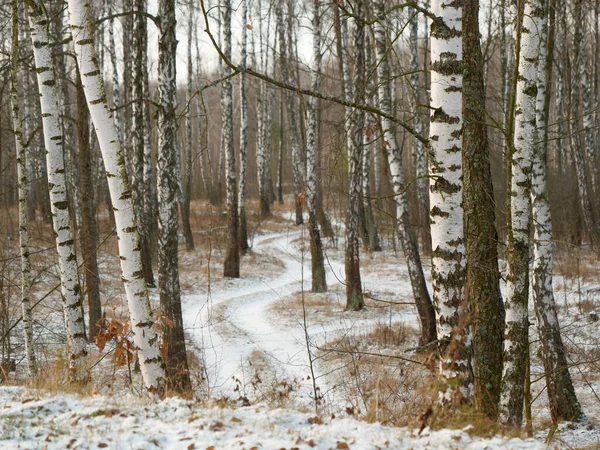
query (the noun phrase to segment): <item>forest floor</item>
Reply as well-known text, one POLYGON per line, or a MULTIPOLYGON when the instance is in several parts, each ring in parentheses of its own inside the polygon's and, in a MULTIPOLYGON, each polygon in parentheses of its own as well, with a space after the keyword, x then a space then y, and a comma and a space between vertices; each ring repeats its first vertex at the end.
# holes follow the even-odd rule
MULTIPOLYGON (((600 373, 597 369, 599 347, 595 295, 599 289, 595 260, 578 259, 576 278, 570 264, 558 259, 555 286, 568 350, 579 397, 590 420, 584 426, 562 425, 557 429, 551 428, 542 380, 533 384, 533 438, 501 429, 468 411, 449 419, 432 415, 427 422, 422 415, 436 396, 428 357, 416 352, 419 327, 403 255, 391 249, 361 255, 362 276, 367 308, 358 312, 345 312, 343 242, 326 240, 328 293, 310 293, 310 260, 307 228, 295 226, 287 212, 281 211, 271 219, 251 226, 251 251, 242 258, 242 278, 226 279, 221 276, 224 249, 220 238, 204 233, 196 236, 197 250, 180 253, 183 313, 195 392, 193 400, 172 398, 156 403, 140 394, 139 375, 126 366, 117 367, 111 353, 90 352, 95 364, 94 385, 84 392, 65 392, 42 384, 42 389, 13 386, 0 387, 0 448, 118 448, 277 449, 283 448, 420 449, 473 449, 600 448, 600 434, 597 429, 600 406, 600 373)), ((105 268, 105 295, 113 300, 109 316, 120 319, 125 312, 114 269, 114 254, 103 262, 105 268)), ((535 329, 532 325, 533 357, 532 379, 537 380, 544 371, 536 358, 535 329)), ((60 310, 44 323, 60 325, 60 310)), ((213 226, 218 231, 221 219, 217 214, 213 226)))

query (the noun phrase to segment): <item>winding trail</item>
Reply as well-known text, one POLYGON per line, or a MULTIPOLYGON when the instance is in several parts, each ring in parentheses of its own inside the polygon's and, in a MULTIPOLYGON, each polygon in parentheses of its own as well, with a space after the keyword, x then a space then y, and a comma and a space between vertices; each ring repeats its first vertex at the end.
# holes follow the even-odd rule
MULTIPOLYGON (((306 257, 303 264, 297 241, 303 235, 301 229, 255 237, 253 252, 264 253, 279 259, 284 267, 276 274, 264 274, 257 279, 234 279, 230 287, 208 295, 204 293, 184 296, 182 300, 184 324, 189 337, 201 351, 207 379, 212 394, 232 396, 237 386, 250 384, 253 374, 248 362, 260 351, 276 373, 279 380, 297 380, 301 388, 300 396, 310 396, 311 386, 309 379, 310 371, 305 332, 301 323, 291 326, 289 322, 279 318, 269 310, 273 304, 290 295, 300 291, 304 279, 304 290, 310 291, 310 259, 306 257)), ((326 325, 308 325, 308 332, 312 346, 360 324, 373 323, 371 319, 360 313, 342 313, 339 318, 326 325)), ((343 263, 330 259, 326 268, 328 287, 340 286, 344 271, 343 263)), ((324 381, 320 379, 319 383, 322 389, 324 381)), ((315 367, 318 376, 320 367, 315 367)))

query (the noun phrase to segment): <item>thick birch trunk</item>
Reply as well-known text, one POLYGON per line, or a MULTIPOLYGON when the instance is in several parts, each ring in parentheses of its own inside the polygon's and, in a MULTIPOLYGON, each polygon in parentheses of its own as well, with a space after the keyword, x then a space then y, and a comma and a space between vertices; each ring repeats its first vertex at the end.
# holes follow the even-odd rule
MULTIPOLYGON (((393 190, 396 209, 398 235, 405 255, 414 298, 417 308, 421 325, 421 334, 419 342, 423 345, 433 342, 437 339, 435 311, 428 292, 417 244, 416 238, 410 224, 406 186, 403 175, 401 153, 397 143, 391 122, 382 116, 383 139, 388 161, 393 190)), ((377 65, 379 108, 384 112, 391 112, 390 79, 390 71, 387 57, 388 51, 388 44, 384 26, 378 22, 375 26, 375 42, 377 65)), ((375 10, 376 16, 380 16, 384 9, 384 2, 380 0, 376 3, 375 10)))
MULTIPOLYGON (((309 120, 307 144, 307 190, 306 195, 309 220, 309 225, 311 260, 312 292, 327 292, 327 287, 324 263, 324 258, 319 225, 317 219, 317 174, 316 169, 317 147, 319 143, 317 116, 319 104, 318 99, 311 97, 309 101, 309 120)), ((312 91, 318 91, 320 84, 322 60, 321 43, 320 0, 312 0, 313 12, 312 24, 313 28, 313 58, 311 70, 312 74, 312 91)))
MULTIPOLYGON (((579 420, 585 417, 576 396, 568 367, 568 363, 561 335, 552 286, 553 250, 552 222, 547 187, 548 121, 553 52, 554 20, 548 23, 546 2, 541 2, 543 14, 541 30, 538 70, 536 108, 536 120, 537 134, 533 154, 531 194, 534 235, 533 262, 533 294, 538 330, 540 337, 547 391, 551 417, 553 422, 579 420)), ((555 8, 552 3, 549 8, 555 8)), ((554 17, 553 10, 550 17, 554 17)))
POLYGON ((537 68, 539 53, 539 31, 541 24, 539 0, 526 0, 521 25, 518 26, 517 45, 520 41, 520 57, 518 61, 518 79, 516 89, 516 110, 514 142, 511 154, 510 222, 508 226, 508 254, 506 308, 506 326, 504 348, 504 367, 500 411, 500 421, 512 426, 520 426, 522 421, 525 375, 525 366, 527 362, 528 344, 529 245, 530 215, 530 201, 529 190, 531 182, 531 168, 535 126, 535 105, 537 85, 537 68))
POLYGON ((69 7, 71 28, 84 91, 104 161, 112 203, 114 209, 123 281, 127 297, 131 321, 131 327, 138 352, 144 385, 151 391, 161 393, 164 387, 165 373, 160 351, 157 333, 143 276, 136 221, 125 166, 124 157, 108 105, 93 43, 89 18, 88 5, 80 0, 69 0, 69 7))
POLYGON ((160 0, 158 4, 158 12, 160 19, 160 32, 158 46, 158 86, 159 90, 158 129, 159 140, 157 170, 158 212, 158 239, 159 287, 161 311, 163 318, 172 322, 162 326, 167 346, 166 365, 169 387, 177 392, 187 392, 191 387, 187 359, 181 307, 181 301, 178 265, 178 215, 179 173, 177 169, 178 149, 176 144, 177 134, 177 118, 175 110, 176 96, 176 60, 177 42, 175 32, 176 25, 175 0, 160 0))
POLYGON ((432 271, 433 301, 437 314, 437 335, 444 354, 442 358, 442 374, 448 383, 446 392, 442 393, 445 401, 468 401, 471 394, 469 362, 464 353, 468 338, 468 306, 465 302, 464 291, 466 257, 463 225, 461 140, 462 128, 462 10, 460 2, 447 3, 442 0, 432 0, 432 12, 444 22, 433 22, 431 29, 431 103, 432 111, 430 129, 431 145, 429 159, 430 189, 430 212, 432 247, 432 271))
POLYGON ((29 18, 40 97, 41 110, 43 123, 52 216, 58 254, 61 286, 69 352, 69 375, 72 382, 86 382, 89 378, 89 369, 87 365, 87 353, 81 292, 78 275, 77 261, 71 223, 70 211, 67 197, 64 160, 64 143, 60 125, 59 88, 55 75, 48 32, 48 18, 42 5, 32 0, 28 0, 29 18))
MULTIPOLYGON (((29 184, 27 160, 28 147, 23 138, 22 127, 23 121, 20 114, 18 86, 19 60, 19 17, 17 0, 11 0, 12 12, 12 29, 10 81, 10 95, 17 162, 19 213, 19 232, 21 263, 21 300, 25 349, 28 367, 29 378, 33 379, 37 374, 37 365, 33 341, 33 322, 30 299, 32 282, 29 242, 29 231, 28 202, 32 203, 29 194, 29 184)), ((24 92, 26 98, 29 92, 24 92)))
POLYGON ((497 418, 502 372, 502 346, 505 313, 500 290, 500 274, 498 266, 498 236, 495 226, 495 204, 493 200, 493 190, 485 110, 481 107, 485 102, 483 63, 479 34, 479 0, 463 0, 463 117, 464 121, 462 147, 464 174, 463 181, 465 218, 467 242, 467 280, 466 287, 471 314, 471 324, 473 355, 474 395, 475 408, 493 420, 497 418))

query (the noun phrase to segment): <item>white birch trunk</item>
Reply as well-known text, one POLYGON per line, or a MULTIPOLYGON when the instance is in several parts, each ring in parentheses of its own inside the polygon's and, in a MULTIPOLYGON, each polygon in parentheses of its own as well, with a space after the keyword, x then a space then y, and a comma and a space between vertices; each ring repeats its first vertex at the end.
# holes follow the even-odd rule
MULTIPOLYGON (((244 71, 240 77, 240 104, 241 108, 240 127, 239 179, 238 198, 238 203, 240 226, 240 250, 245 253, 249 249, 247 231, 246 208, 247 155, 248 115, 248 103, 246 91, 247 87, 246 73, 244 71)), ((247 34, 249 24, 248 7, 248 0, 242 0, 243 27, 242 32, 241 57, 241 67, 247 67, 247 43, 248 39, 247 34)))
MULTIPOLYGON (((21 300, 25 349, 28 367, 28 374, 31 380, 37 375, 37 366, 33 340, 33 322, 30 299, 32 282, 29 244, 28 205, 30 191, 27 164, 27 156, 28 148, 25 144, 22 128, 23 121, 20 113, 17 81, 19 70, 19 20, 17 0, 12 0, 12 35, 10 81, 10 94, 17 161, 18 192, 19 202, 19 231, 21 262, 21 300)), ((29 93, 25 90, 25 99, 29 93)))
POLYGON ((550 80, 551 68, 546 67, 548 32, 547 2, 541 1, 544 14, 541 21, 536 104, 536 125, 537 131, 533 153, 531 191, 533 235, 533 294, 538 330, 540 337, 547 391, 551 417, 554 423, 563 420, 582 420, 584 416, 576 396, 570 375, 558 319, 552 284, 553 256, 553 246, 552 223, 547 184, 547 170, 548 130, 547 126, 550 96, 546 85, 550 80))
POLYGON ((539 33, 541 22, 539 15, 535 14, 540 5, 538 0, 526 0, 520 39, 520 52, 516 98, 516 109, 514 142, 510 160, 511 168, 511 191, 510 210, 511 214, 508 233, 508 257, 506 302, 506 325, 504 347, 504 364, 500 410, 500 420, 512 426, 521 425, 524 396, 525 366, 527 362, 528 342, 529 247, 530 195, 532 158, 535 128, 535 108, 537 85, 537 68, 539 53, 539 33))
MULTIPOLYGON (((436 333, 435 313, 427 288, 415 236, 410 227, 410 221, 406 188, 402 167, 402 156, 396 140, 393 126, 389 119, 382 117, 381 121, 384 145, 388 155, 388 160, 396 210, 397 221, 396 225, 398 234, 405 256, 413 293, 420 317, 422 332, 420 343, 425 344, 432 342, 437 338, 436 333)), ((391 113, 390 73, 388 57, 386 31, 382 23, 377 22, 374 29, 377 66, 377 76, 379 107, 383 112, 391 113)), ((379 16, 384 12, 384 2, 381 0, 376 3, 374 15, 379 16)))
POLYGON ((52 216, 58 254, 64 312, 69 350, 69 375, 72 382, 86 382, 89 378, 89 370, 87 366, 87 353, 81 291, 78 276, 78 268, 67 196, 64 161, 64 141, 61 133, 59 97, 60 93, 51 52, 51 44, 48 32, 48 18, 42 5, 31 0, 28 4, 29 18, 40 97, 44 136, 52 216))
POLYGON ((450 395, 463 397, 455 400, 467 400, 472 393, 467 378, 469 362, 460 349, 467 345, 468 325, 462 320, 468 313, 464 298, 466 254, 463 225, 464 215, 462 207, 462 159, 461 154, 462 114, 462 9, 460 2, 447 3, 442 0, 432 0, 432 12, 443 20, 443 24, 434 23, 431 28, 431 107, 429 168, 430 182, 430 220, 431 224, 433 301, 437 315, 437 334, 442 348, 446 349, 442 362, 442 375, 449 380, 457 379, 459 389, 452 389, 450 383, 444 395, 446 400, 451 400, 450 395))
POLYGON ((107 102, 93 43, 89 13, 89 4, 81 0, 69 0, 70 21, 78 64, 82 78, 82 84, 104 161, 112 203, 114 209, 123 282, 127 297, 134 340, 138 352, 144 385, 152 392, 162 393, 165 380, 165 370, 159 348, 158 337, 143 275, 136 221, 125 166, 124 156, 107 102))

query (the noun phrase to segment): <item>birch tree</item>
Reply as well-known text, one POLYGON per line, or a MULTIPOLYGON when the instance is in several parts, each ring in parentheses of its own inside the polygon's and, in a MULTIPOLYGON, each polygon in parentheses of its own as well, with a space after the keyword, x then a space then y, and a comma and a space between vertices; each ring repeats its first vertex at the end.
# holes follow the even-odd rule
MULTIPOLYGON (((324 258, 319 224, 317 218, 317 176, 316 169, 317 147, 319 143, 317 116, 319 103, 317 98, 311 96, 308 110, 309 118, 307 145, 307 187, 306 196, 309 219, 309 225, 311 260, 312 292, 325 292, 327 287, 324 263, 324 258)), ((320 83, 322 62, 321 39, 320 0, 313 0, 312 4, 313 50, 313 57, 311 69, 312 75, 312 91, 318 91, 320 83)))
MULTIPOLYGON (((351 113, 349 124, 349 136, 350 144, 348 148, 348 176, 349 180, 348 197, 348 207, 345 224, 345 253, 346 297, 346 310, 357 310, 362 309, 364 305, 360 271, 359 220, 359 213, 361 198, 360 167, 363 139, 363 132, 365 116, 365 112, 354 108, 351 113)), ((364 5, 363 0, 358 0, 355 4, 355 15, 359 18, 354 21, 353 34, 354 64, 353 91, 353 101, 358 104, 363 104, 365 100, 365 62, 364 53, 365 31, 364 23, 360 20, 364 14, 364 5)))
POLYGON ((506 326, 504 348, 504 365, 500 411, 500 421, 512 426, 520 426, 522 421, 525 375, 528 351, 529 240, 530 224, 530 200, 531 170, 535 125, 535 110, 537 74, 537 66, 539 54, 539 30, 541 26, 540 0, 525 0, 524 12, 519 8, 519 14, 516 39, 520 54, 518 60, 518 75, 516 89, 516 109, 514 141, 510 150, 510 221, 508 225, 507 261, 506 326))
POLYGON ((483 63, 479 33, 479 0, 463 0, 463 123, 462 149, 464 173, 463 180, 467 254, 467 278, 466 287, 471 314, 471 321, 475 408, 493 419, 497 419, 502 371, 502 340, 504 329, 504 307, 500 290, 500 274, 498 266, 498 237, 495 226, 495 207, 490 162, 490 152, 486 120, 483 63))
MULTIPOLYGON (((222 95, 221 99, 222 113, 222 141, 225 154, 226 184, 228 229, 228 240, 224 264, 224 277, 238 278, 240 274, 239 227, 238 201, 233 132, 233 102, 231 81, 228 79, 222 83, 222 95)), ((223 29, 223 54, 231 60, 231 0, 225 0, 222 5, 223 29)), ((231 69, 224 64, 224 76, 230 75, 231 69)))
POLYGON ((447 3, 442 0, 432 0, 432 13, 441 20, 433 22, 431 28, 431 108, 429 166, 430 182, 430 212, 432 252, 432 277, 433 301, 437 315, 437 336, 444 354, 442 358, 442 375, 448 382, 447 391, 443 393, 445 400, 468 401, 470 390, 469 360, 464 354, 468 329, 466 321, 468 310, 464 297, 465 269, 466 259, 463 223, 464 217, 462 206, 462 174, 461 141, 463 121, 462 110, 462 2, 447 3))
MULTIPOLYGON (((396 140, 393 126, 389 119, 381 117, 384 145, 387 155, 394 194, 396 213, 396 227, 406 260, 413 293, 418 312, 421 325, 420 345, 424 345, 436 341, 436 321, 435 312, 428 292, 415 235, 410 225, 407 194, 402 167, 402 156, 396 140)), ((391 103, 390 84, 391 77, 388 58, 388 43, 384 24, 379 20, 375 25, 374 33, 377 64, 377 76, 379 107, 381 111, 390 114, 392 107, 391 103)), ((375 16, 383 17, 385 6, 384 0, 378 0, 375 4, 375 16)))
POLYGON ((191 387, 187 359, 181 307, 181 297, 178 266, 178 196, 179 192, 177 162, 177 118, 175 110, 176 96, 176 60, 177 42, 175 33, 176 25, 175 0, 160 0, 158 4, 158 12, 160 19, 160 32, 158 46, 158 86, 159 90, 158 129, 159 144, 157 165, 159 252, 158 251, 160 301, 163 318, 171 322, 163 327, 165 341, 167 345, 166 366, 169 386, 178 392, 187 392, 191 387))
POLYGON ((159 393, 163 392, 165 377, 164 367, 160 353, 157 333, 143 276, 137 227, 125 165, 124 157, 107 102, 95 50, 89 15, 89 4, 80 0, 69 0, 70 23, 82 84, 104 161, 112 203, 114 209, 122 276, 127 298, 134 341, 137 348, 144 385, 151 391, 159 393))
MULTIPOLYGON (((244 253, 249 249, 247 229, 246 208, 246 193, 247 163, 248 107, 246 74, 242 73, 240 77, 240 106, 241 104, 240 146, 239 165, 240 163, 239 184, 238 196, 239 218, 240 222, 239 231, 239 239, 240 251, 244 253)), ((241 63, 242 67, 247 67, 247 48, 249 20, 248 11, 248 0, 242 0, 242 9, 243 21, 241 51, 241 63)))
POLYGON ((77 261, 71 223, 71 212, 67 198, 64 159, 64 144, 60 122, 60 93, 51 52, 52 47, 48 29, 48 17, 42 4, 32 0, 27 0, 30 28, 36 69, 43 126, 52 216, 58 255, 62 297, 68 344, 69 374, 70 380, 77 383, 86 382, 89 378, 89 369, 87 365, 87 352, 82 303, 81 288, 79 282, 77 261))
MULTIPOLYGON (((183 230, 186 243, 186 250, 190 251, 194 250, 194 240, 190 222, 190 211, 192 184, 192 150, 193 128, 193 117, 191 104, 193 95, 193 83, 194 75, 193 70, 194 62, 192 58, 192 43, 194 36, 194 5, 190 2, 189 4, 187 30, 187 79, 186 100, 188 110, 186 116, 186 135, 185 158, 186 162, 185 169, 185 175, 183 185, 183 197, 181 207, 183 230)), ((206 182, 204 186, 206 190, 206 182)))
POLYGON ((551 417, 553 422, 579 420, 584 419, 584 415, 575 393, 568 367, 568 363, 561 335, 552 285, 553 253, 553 236, 547 182, 548 122, 554 39, 554 20, 548 22, 548 9, 550 9, 550 18, 554 18, 554 0, 551 0, 549 7, 546 1, 540 1, 541 17, 539 56, 537 75, 536 117, 537 132, 533 152, 531 194, 533 225, 533 296, 537 321, 537 326, 540 337, 546 385, 551 417))
MULTIPOLYGON (((19 63, 19 14, 17 0, 11 0, 12 15, 11 20, 12 28, 11 32, 10 79, 10 96, 17 162, 18 193, 19 209, 19 233, 21 264, 21 301, 25 350, 27 361, 29 378, 33 379, 37 373, 37 364, 33 340, 33 321, 30 301, 32 281, 29 241, 29 230, 28 201, 32 201, 29 196, 28 160, 27 156, 28 148, 23 138, 22 126, 23 120, 20 112, 18 87, 19 63)), ((25 92, 26 97, 29 92, 25 92)))

